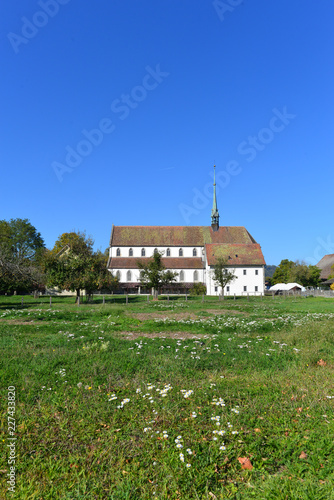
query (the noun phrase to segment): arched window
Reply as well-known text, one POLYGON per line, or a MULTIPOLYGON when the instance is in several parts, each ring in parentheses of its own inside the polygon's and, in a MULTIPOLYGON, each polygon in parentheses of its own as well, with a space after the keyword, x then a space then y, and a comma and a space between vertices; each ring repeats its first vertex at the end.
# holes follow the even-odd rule
POLYGON ((182 270, 181 269, 179 277, 181 283, 182 282, 184 281, 184 271, 182 270))
POLYGON ((193 250, 193 256, 196 257, 197 255, 197 251, 195 247, 193 250))
POLYGON ((144 257, 145 257, 146 254, 145 249, 146 248, 142 248, 141 251, 141 256, 144 257))
POLYGON ((130 282, 131 282, 132 278, 132 275, 130 270, 128 271, 127 272, 127 281, 130 282))
POLYGON ((158 253, 158 249, 156 247, 154 250, 154 254, 158 253))
POLYGON ((144 278, 144 271, 142 271, 144 270, 140 271, 140 279, 144 278))
POLYGON ((194 270, 193 277, 194 282, 197 282, 198 280, 198 273, 199 272, 195 271, 194 270))
POLYGON ((129 250, 129 256, 132 257, 133 255, 133 250, 131 247, 129 250))
POLYGON ((121 280, 121 273, 122 272, 118 271, 116 273, 116 277, 120 283, 121 280))
POLYGON ((170 253, 170 248, 167 248, 166 255, 168 258, 170 256, 171 252, 170 253))
POLYGON ((182 257, 183 255, 183 250, 181 247, 179 250, 179 256, 182 257))
POLYGON ((120 248, 117 248, 116 255, 118 257, 122 256, 121 255, 121 253, 120 248))

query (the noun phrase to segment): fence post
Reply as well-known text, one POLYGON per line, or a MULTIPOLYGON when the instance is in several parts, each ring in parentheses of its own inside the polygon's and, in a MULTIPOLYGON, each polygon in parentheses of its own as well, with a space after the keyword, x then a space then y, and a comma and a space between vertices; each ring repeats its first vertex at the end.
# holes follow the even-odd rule
POLYGON ((52 298, 50 295, 50 307, 52 307, 52 298))
POLYGON ((149 302, 149 293, 147 296, 147 302, 149 302))
POLYGON ((272 292, 272 299, 274 299, 274 292, 272 292))
POLYGON ((187 297, 187 292, 186 290, 185 297, 186 302, 188 300, 187 297))
POLYGON ((103 296, 103 305, 105 305, 105 296, 103 296))
POLYGON ((247 301, 249 301, 249 293, 247 291, 247 301))
POLYGON ((234 302, 236 299, 236 294, 234 292, 234 302))
POLYGON ((169 294, 168 292, 167 299, 169 303, 169 294))
POLYGON ((21 306, 23 306, 24 300, 22 296, 21 301, 21 306))
POLYGON ((128 294, 126 294, 126 305, 128 305, 128 294))
POLYGON ((202 296, 202 303, 204 303, 204 293, 202 296))
POLYGON ((80 306, 80 294, 78 297, 78 306, 80 306))

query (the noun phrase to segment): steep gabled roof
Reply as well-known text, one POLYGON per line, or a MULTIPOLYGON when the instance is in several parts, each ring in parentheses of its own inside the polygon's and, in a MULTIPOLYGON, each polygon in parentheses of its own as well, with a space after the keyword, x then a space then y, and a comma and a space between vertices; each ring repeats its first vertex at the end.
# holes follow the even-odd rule
POLYGON ((233 244, 253 244, 257 243, 244 227, 239 226, 229 227, 220 227, 217 231, 213 231, 211 226, 113 226, 111 237, 110 246, 152 246, 156 247, 161 246, 204 246, 204 244, 216 243, 233 244))
POLYGON ((320 269, 321 269, 320 279, 328 280, 329 276, 334 274, 332 267, 334 264, 334 254, 329 254, 327 255, 326 255, 320 260, 316 266, 320 269))
MULTIPOLYGON (((176 258, 170 257, 166 258, 162 258, 162 262, 166 269, 203 269, 204 266, 201 258, 191 257, 190 258, 180 257, 176 258)), ((150 262, 153 258, 146 258, 124 257, 116 257, 110 259, 108 263, 108 269, 138 269, 138 261, 146 264, 150 262)))
POLYGON ((205 249, 209 266, 215 265, 217 257, 224 257, 227 261, 227 265, 233 266, 250 265, 265 265, 265 262, 260 245, 256 243, 251 244, 206 244, 205 249))

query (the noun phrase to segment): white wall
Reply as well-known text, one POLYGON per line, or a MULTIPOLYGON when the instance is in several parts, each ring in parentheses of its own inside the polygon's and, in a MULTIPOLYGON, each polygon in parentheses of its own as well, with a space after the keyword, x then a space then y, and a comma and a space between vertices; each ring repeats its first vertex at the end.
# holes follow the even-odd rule
POLYGON ((152 257, 155 249, 156 248, 160 251, 164 251, 164 257, 167 257, 166 252, 167 248, 169 248, 171 253, 170 257, 179 257, 179 249, 182 248, 183 250, 183 257, 193 257, 193 249, 196 248, 197 252, 197 257, 202 257, 202 253, 203 247, 154 247, 145 247, 139 246, 141 247, 136 246, 132 247, 126 246, 120 247, 110 247, 109 252, 109 257, 116 257, 117 248, 120 248, 121 252, 121 257, 129 257, 129 249, 132 248, 133 252, 133 257, 138 257, 136 258, 142 257, 141 252, 142 248, 144 248, 146 253, 145 257, 152 257))
MULTIPOLYGON (((140 271, 137 269, 113 269, 109 270, 115 277, 118 270, 121 274, 120 283, 127 283, 127 272, 131 270, 131 282, 139 282, 140 271)), ((205 274, 203 269, 184 269, 184 278, 183 282, 194 282, 194 271, 197 271, 198 275, 198 282, 204 282, 204 274, 205 274)), ((181 269, 171 269, 169 270, 174 271, 180 274, 181 269)), ((180 283, 180 279, 177 275, 175 283, 180 283)))
MULTIPOLYGON (((230 291, 227 291, 227 287, 225 287, 225 295, 248 295, 258 295, 264 292, 264 270, 263 266, 241 266, 239 267, 231 267, 237 277, 235 280, 228 285, 230 291), (246 275, 244 275, 244 270, 246 270, 246 275), (246 291, 243 287, 247 287, 246 291), (257 270, 258 274, 255 274, 257 270)), ((221 292, 221 288, 219 285, 217 292, 215 289, 217 286, 212 277, 213 271, 213 266, 211 269, 208 265, 206 270, 207 278, 207 295, 219 295, 221 292)))

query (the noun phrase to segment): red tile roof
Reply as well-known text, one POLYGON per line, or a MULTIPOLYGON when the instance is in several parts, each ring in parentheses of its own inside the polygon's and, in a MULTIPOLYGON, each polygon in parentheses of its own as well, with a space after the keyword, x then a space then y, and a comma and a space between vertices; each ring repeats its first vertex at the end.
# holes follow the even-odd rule
POLYGON ((324 279, 326 280, 330 277, 328 276, 334 275, 334 269, 333 271, 332 267, 334 264, 334 254, 330 254, 326 255, 320 260, 316 266, 321 269, 320 279, 324 279))
POLYGON ((207 243, 242 244, 250 244, 257 243, 244 227, 220 227, 218 231, 214 232, 210 226, 113 226, 111 236, 110 246, 152 246, 156 247, 161 246, 202 246, 207 243))
MULTIPOLYGON (((203 263, 201 258, 192 257, 188 258, 184 257, 176 258, 171 257, 169 258, 162 258, 162 262, 167 269, 203 269, 203 263)), ((138 261, 145 263, 151 262, 151 258, 117 257, 109 259, 108 269, 138 269, 138 264, 137 266, 138 261)))
POLYGON ((265 262, 260 245, 258 244, 207 244, 205 247, 208 264, 212 266, 216 263, 216 257, 220 256, 226 258, 228 265, 234 266, 243 265, 265 265, 265 262))

